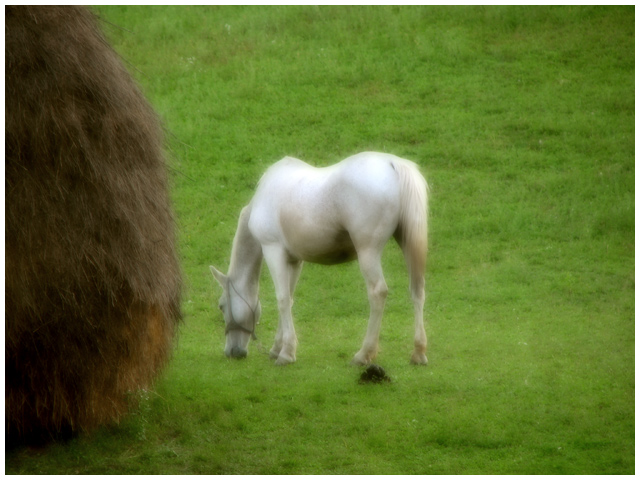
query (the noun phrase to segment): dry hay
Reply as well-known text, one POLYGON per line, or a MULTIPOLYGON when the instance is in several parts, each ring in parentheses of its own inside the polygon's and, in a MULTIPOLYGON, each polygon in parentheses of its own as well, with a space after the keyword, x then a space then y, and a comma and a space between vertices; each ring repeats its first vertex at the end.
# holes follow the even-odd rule
POLYGON ((115 53, 102 36, 92 13, 82 7, 5 7, 5 112, 6 290, 5 337, 6 437, 19 439, 55 436, 59 432, 85 431, 119 419, 127 410, 129 393, 149 387, 170 355, 179 320, 181 281, 174 236, 174 224, 168 197, 168 183, 163 154, 163 134, 159 121, 115 53))

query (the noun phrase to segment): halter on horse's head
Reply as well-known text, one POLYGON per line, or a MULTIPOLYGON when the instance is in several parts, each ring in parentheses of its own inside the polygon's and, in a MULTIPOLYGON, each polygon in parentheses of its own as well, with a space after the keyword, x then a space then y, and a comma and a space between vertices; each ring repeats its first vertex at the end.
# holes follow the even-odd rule
POLYGON ((256 340, 257 338, 255 334, 256 316, 256 308, 252 308, 245 298, 241 296, 233 284, 230 278, 228 283, 230 288, 226 290, 227 302, 229 310, 229 318, 226 324, 225 331, 225 335, 232 331, 239 330, 247 333, 251 335, 252 339, 256 340), (233 289, 237 296, 245 303, 252 313, 251 318, 251 327, 248 328, 239 323, 235 320, 231 306, 230 290, 233 289))
POLYGON ((256 341, 255 328, 260 316, 260 303, 256 295, 256 304, 252 307, 247 298, 251 299, 253 294, 241 287, 237 288, 231 275, 226 275, 214 268, 210 267, 212 274, 222 287, 224 292, 219 306, 224 315, 226 340, 224 352, 227 357, 240 358, 245 358, 247 354, 248 344, 252 337, 256 341))

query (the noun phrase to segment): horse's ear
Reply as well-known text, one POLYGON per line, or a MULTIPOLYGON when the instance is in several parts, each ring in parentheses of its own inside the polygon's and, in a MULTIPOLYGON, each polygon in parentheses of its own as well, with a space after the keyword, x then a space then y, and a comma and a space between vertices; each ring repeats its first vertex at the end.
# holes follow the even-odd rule
POLYGON ((222 287, 226 289, 228 281, 228 277, 224 274, 212 266, 210 266, 211 274, 212 272, 213 276, 222 287))

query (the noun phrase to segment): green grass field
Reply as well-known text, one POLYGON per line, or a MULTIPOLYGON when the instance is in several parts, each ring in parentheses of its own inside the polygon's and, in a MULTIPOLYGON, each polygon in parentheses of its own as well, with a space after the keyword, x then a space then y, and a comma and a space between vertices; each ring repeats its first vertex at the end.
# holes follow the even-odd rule
POLYGON ((41 449, 20 448, 6 452, 6 473, 329 474, 629 474, 635 473, 635 235, 635 115, 635 7, 112 7, 96 7, 108 38, 130 67, 170 132, 172 187, 186 287, 183 308, 185 316, 172 362, 150 392, 140 392, 140 407, 118 425, 41 449), (360 369, 348 364, 364 338, 368 311, 365 288, 356 263, 332 267, 305 265, 293 309, 299 342, 297 364, 276 368, 266 354, 275 335, 277 312, 272 283, 265 266, 261 278, 262 320, 246 361, 230 361, 223 356, 224 326, 216 305, 221 292, 208 271, 210 263, 226 271, 238 214, 266 167, 288 154, 322 167, 366 149, 388 152, 417 161, 431 186, 427 305, 428 367, 410 366, 413 328, 407 277, 400 249, 392 241, 385 250, 384 267, 389 289, 378 360, 394 381, 390 384, 359 385, 360 369))

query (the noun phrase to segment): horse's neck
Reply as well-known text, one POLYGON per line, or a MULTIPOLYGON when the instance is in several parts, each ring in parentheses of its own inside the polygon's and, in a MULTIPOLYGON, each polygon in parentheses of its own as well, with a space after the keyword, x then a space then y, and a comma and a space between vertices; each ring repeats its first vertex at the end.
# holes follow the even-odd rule
POLYGON ((229 270, 228 275, 237 288, 241 288, 250 295, 257 297, 260 272, 263 257, 262 250, 260 243, 254 238, 249 229, 248 224, 251 211, 250 205, 243 209, 240 215, 236 232, 233 243, 229 270))

